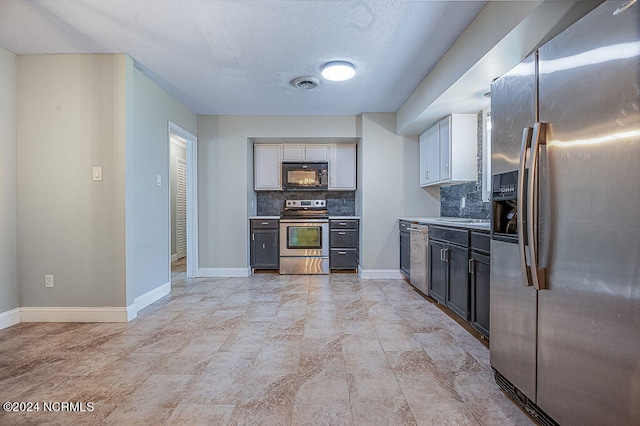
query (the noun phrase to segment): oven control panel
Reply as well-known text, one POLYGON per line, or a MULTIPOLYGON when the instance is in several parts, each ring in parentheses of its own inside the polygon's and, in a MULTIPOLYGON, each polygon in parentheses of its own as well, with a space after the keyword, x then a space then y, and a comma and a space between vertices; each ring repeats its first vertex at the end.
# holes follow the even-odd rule
POLYGON ((326 207, 326 200, 286 200, 284 205, 288 208, 297 208, 304 207, 321 208, 326 207))

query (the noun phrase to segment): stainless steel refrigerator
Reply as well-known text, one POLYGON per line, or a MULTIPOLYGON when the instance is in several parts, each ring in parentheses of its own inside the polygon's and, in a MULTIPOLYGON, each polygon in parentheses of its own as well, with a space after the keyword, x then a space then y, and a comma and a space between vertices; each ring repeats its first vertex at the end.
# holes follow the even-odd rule
POLYGON ((492 203, 490 355, 498 384, 543 424, 609 425, 640 424, 640 3, 621 11, 627 2, 607 1, 557 36, 492 85, 492 203))

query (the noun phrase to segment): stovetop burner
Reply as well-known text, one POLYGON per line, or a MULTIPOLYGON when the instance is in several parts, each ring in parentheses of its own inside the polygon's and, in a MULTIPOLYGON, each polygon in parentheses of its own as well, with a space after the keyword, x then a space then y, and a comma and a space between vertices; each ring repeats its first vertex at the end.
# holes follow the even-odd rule
POLYGON ((285 200, 285 206, 281 215, 281 219, 328 219, 328 211, 326 207, 326 200, 285 200))

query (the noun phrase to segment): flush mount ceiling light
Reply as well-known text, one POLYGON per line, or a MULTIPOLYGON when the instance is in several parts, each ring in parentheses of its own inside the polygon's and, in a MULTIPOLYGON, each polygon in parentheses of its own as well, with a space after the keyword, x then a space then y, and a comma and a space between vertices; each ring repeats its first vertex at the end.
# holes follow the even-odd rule
POLYGON ((333 81, 343 81, 351 79, 355 74, 355 69, 353 64, 349 62, 343 61, 333 61, 327 63, 322 66, 322 70, 321 74, 325 79, 333 81))

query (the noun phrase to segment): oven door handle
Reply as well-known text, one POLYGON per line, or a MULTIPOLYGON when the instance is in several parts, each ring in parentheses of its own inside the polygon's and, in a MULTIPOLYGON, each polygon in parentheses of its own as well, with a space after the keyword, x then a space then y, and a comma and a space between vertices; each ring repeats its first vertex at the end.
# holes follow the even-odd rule
POLYGON ((309 219, 280 219, 280 223, 287 223, 306 224, 310 224, 310 226, 317 226, 317 224, 320 224, 329 223, 329 219, 313 219, 307 218, 309 219))

